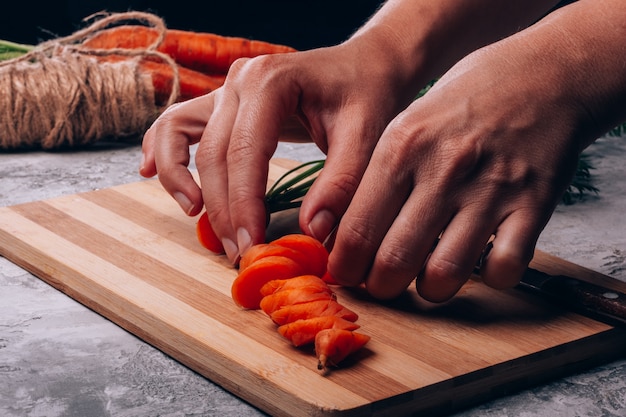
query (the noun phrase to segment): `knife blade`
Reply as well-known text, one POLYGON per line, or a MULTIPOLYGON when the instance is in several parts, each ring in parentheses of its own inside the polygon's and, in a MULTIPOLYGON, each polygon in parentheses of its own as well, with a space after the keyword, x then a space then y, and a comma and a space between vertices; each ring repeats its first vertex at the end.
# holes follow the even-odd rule
POLYGON ((626 326, 626 294, 581 280, 563 275, 551 275, 532 268, 527 268, 519 284, 518 288, 543 295, 564 306, 583 315, 599 320, 611 325, 626 326))

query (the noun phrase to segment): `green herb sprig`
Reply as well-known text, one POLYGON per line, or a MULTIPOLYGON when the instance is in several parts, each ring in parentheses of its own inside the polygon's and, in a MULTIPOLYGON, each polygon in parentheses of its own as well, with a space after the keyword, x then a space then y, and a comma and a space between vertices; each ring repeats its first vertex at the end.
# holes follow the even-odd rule
POLYGON ((268 215, 277 212, 299 207, 301 206, 302 200, 319 174, 319 171, 324 167, 325 160, 316 160, 301 164, 294 168, 289 170, 278 179, 267 192, 265 196, 265 202, 268 215))

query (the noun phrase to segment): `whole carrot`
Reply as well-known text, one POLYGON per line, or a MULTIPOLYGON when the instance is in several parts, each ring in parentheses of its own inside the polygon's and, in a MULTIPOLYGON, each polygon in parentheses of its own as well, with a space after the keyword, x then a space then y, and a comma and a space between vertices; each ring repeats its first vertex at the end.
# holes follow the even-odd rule
MULTIPOLYGON (((238 37, 231 37, 210 33, 168 29, 162 43, 157 47, 158 51, 169 55, 179 64, 188 68, 208 74, 225 74, 235 60, 242 57, 254 57, 267 54, 294 52, 296 50, 288 46, 238 37)), ((126 48, 126 49, 145 48, 157 41, 158 34, 157 30, 151 27, 135 25, 122 25, 103 30, 84 41, 83 45, 90 48, 99 49, 126 48)))
MULTIPOLYGON (((179 86, 179 94, 175 101, 185 101, 208 93, 220 87, 224 81, 225 76, 215 75, 209 75, 182 67, 177 67, 179 86)), ((142 58, 139 65, 142 72, 151 76, 153 86, 155 93, 155 104, 161 105, 165 104, 170 97, 175 79, 174 68, 168 63, 146 58, 142 58)), ((100 62, 119 62, 133 58, 127 56, 126 55, 104 55, 97 58, 100 62)))
MULTIPOLYGON (((225 77, 209 75, 182 67, 177 68, 178 73, 180 90, 180 94, 177 101, 185 101, 208 93, 220 87, 223 83, 225 77)), ((174 80, 174 70, 168 63, 145 60, 141 64, 142 69, 152 76, 152 82, 155 89, 155 100, 157 104, 162 104, 166 102, 169 96, 174 80)))

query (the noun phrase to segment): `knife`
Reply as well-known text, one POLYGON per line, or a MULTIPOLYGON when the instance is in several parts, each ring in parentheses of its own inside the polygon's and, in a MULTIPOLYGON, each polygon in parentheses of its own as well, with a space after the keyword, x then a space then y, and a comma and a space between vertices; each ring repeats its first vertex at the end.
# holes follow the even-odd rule
POLYGON ((607 289, 601 286, 563 275, 551 275, 528 267, 519 283, 518 288, 543 295, 556 302, 583 315, 593 318, 611 325, 626 326, 626 294, 612 289, 607 289))

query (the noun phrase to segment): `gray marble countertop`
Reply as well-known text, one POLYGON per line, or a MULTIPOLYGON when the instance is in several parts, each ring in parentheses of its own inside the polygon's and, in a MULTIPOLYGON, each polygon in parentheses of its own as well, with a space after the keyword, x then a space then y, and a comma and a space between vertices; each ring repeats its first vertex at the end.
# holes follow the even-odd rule
MULTIPOLYGON (((9 261, 0 257, 0 416, 83 416, 259 416, 263 413, 73 300, 9 261)), ((541 238, 538 247, 550 253, 626 282, 626 139, 608 137, 602 138, 587 151, 595 168, 592 172, 600 193, 572 206, 559 206, 541 238)), ((97 145, 90 149, 65 152, 0 153, 0 207, 107 187, 141 180, 137 173, 140 146, 97 145)), ((624 359, 517 393, 456 414, 456 416, 626 416, 626 354, 624 359)), ((305 161, 320 156, 311 145, 282 144, 276 155, 305 161)))

